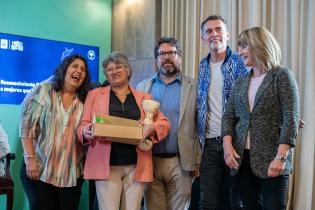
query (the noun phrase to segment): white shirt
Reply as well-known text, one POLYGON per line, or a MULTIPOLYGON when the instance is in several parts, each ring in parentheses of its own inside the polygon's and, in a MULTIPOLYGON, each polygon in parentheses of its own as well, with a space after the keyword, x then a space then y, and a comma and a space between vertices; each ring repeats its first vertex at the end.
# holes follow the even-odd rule
POLYGON ((221 127, 222 111, 223 107, 222 103, 223 81, 223 75, 221 71, 221 66, 223 62, 223 59, 222 61, 217 63, 212 63, 212 61, 210 65, 211 73, 211 81, 208 96, 208 105, 209 109, 207 113, 206 124, 206 138, 211 138, 221 136, 221 127))
MULTIPOLYGON (((266 74, 267 73, 263 74, 258 77, 252 77, 250 83, 248 93, 248 97, 250 109, 250 111, 251 113, 254 105, 256 94, 266 74)), ((248 131, 246 140, 245 149, 250 149, 250 132, 248 131)))

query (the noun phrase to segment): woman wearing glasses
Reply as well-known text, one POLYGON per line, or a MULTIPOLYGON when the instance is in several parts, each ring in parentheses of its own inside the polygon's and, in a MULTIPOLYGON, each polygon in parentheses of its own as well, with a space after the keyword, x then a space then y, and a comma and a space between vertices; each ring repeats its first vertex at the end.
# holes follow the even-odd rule
MULTIPOLYGON (((89 147, 85 164, 84 173, 84 178, 95 180, 96 190, 100 210, 139 210, 141 206, 141 202, 144 189, 145 183, 153 181, 153 175, 152 154, 151 150, 145 151, 140 147, 133 145, 112 142, 110 138, 96 138, 92 136, 91 124, 94 113, 99 113, 107 115, 137 120, 143 119, 144 113, 142 106, 142 101, 146 99, 151 99, 150 95, 136 90, 128 84, 131 74, 131 69, 126 56, 118 52, 113 52, 107 56, 103 62, 104 72, 108 81, 109 85, 105 87, 97 88, 89 92, 85 103, 83 116, 77 132, 79 137, 80 142, 89 144, 89 147)), ((152 125, 144 125, 144 137, 150 137, 154 144, 163 139, 168 135, 170 126, 168 119, 160 112, 158 112, 152 125)))

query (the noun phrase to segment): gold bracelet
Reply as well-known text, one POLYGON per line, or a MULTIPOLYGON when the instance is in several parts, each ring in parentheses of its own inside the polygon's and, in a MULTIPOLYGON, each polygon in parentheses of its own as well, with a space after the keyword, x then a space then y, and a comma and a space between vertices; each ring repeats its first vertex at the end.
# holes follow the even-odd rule
POLYGON ((28 155, 24 153, 24 155, 23 153, 24 158, 30 159, 28 158, 35 158, 35 155, 28 155))

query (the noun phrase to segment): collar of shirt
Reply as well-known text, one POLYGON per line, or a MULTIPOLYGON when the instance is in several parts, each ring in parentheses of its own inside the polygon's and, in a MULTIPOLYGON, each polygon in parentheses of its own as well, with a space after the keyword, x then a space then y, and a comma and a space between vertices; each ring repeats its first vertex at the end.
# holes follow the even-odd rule
MULTIPOLYGON (((163 83, 165 82, 161 80, 160 75, 158 72, 152 79, 152 83, 157 82, 163 83)), ((180 73, 178 73, 176 79, 172 82, 170 84, 175 82, 179 82, 180 85, 182 82, 182 74, 180 73)))
MULTIPOLYGON (((226 63, 230 57, 232 53, 232 51, 229 46, 227 46, 225 59, 224 60, 222 64, 222 65, 226 63)), ((209 55, 208 53, 206 60, 208 65, 210 65, 210 62, 211 54, 209 51, 209 55)))

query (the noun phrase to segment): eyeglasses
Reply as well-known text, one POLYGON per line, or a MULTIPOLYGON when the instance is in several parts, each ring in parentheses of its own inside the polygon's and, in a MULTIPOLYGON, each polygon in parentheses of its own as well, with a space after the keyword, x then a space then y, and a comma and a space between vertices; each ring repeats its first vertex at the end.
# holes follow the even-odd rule
POLYGON ((161 51, 159 52, 158 53, 158 57, 162 59, 162 58, 166 58, 168 56, 169 58, 173 58, 177 55, 175 54, 179 54, 175 51, 171 51, 165 52, 161 51))
POLYGON ((106 70, 107 73, 110 74, 116 72, 118 72, 122 70, 124 66, 119 64, 119 65, 114 66, 116 67, 111 67, 107 69, 106 70))

